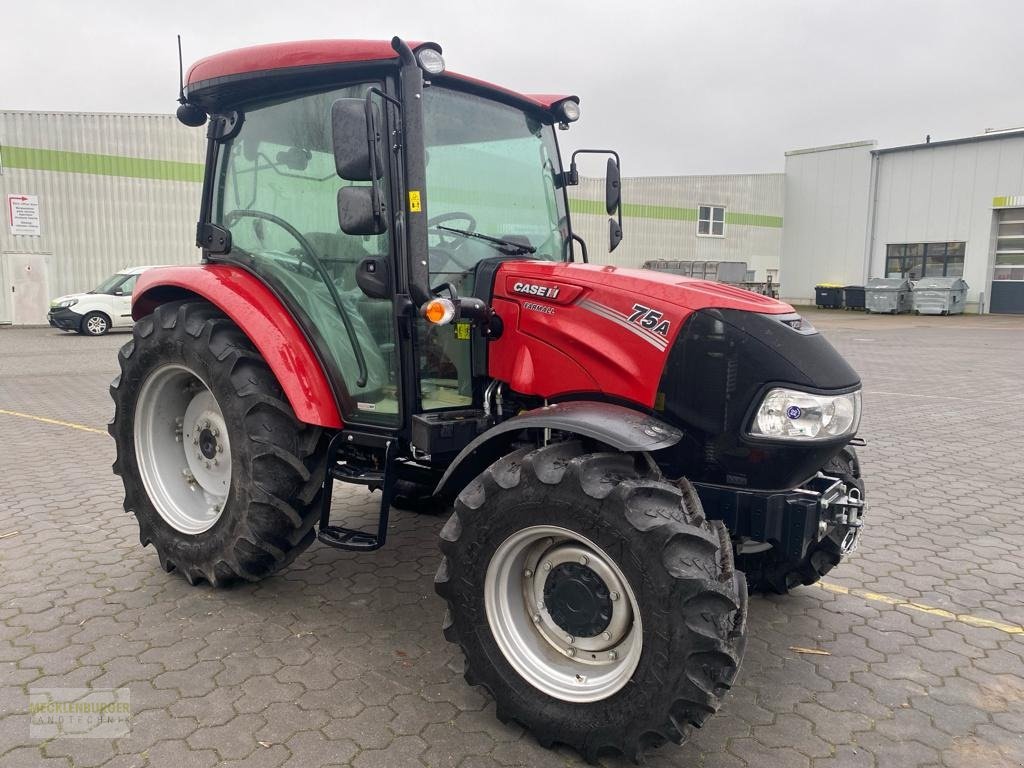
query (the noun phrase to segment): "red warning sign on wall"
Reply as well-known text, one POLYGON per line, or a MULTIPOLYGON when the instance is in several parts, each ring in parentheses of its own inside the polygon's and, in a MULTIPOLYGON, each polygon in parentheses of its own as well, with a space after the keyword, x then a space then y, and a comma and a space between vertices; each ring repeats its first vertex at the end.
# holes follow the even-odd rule
POLYGON ((40 236, 41 232, 38 195, 29 195, 7 194, 7 209, 11 235, 40 236))

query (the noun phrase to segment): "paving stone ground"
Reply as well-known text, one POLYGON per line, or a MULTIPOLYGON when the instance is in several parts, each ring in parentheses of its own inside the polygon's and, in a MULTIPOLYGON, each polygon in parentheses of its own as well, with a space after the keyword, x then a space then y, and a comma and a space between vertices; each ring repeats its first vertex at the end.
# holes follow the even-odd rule
MULTIPOLYGON (((460 655, 441 638, 442 605, 431 589, 442 518, 396 513, 387 548, 360 556, 314 545, 286 571, 262 583, 215 591, 160 570, 154 551, 139 546, 135 522, 121 510, 120 481, 110 473, 113 443, 103 435, 0 413, 0 537, 0 573, 0 766, 249 767, 562 766, 581 762, 572 750, 547 751, 520 730, 499 724, 488 696, 462 682, 460 655), (30 739, 28 691, 49 686, 131 689, 131 733, 122 739, 30 739)), ((751 600, 750 637, 744 667, 721 711, 684 747, 667 746, 649 756, 651 766, 786 768, 1007 768, 1024 765, 1024 636, 970 623, 972 618, 1024 625, 1024 318, 885 318, 838 312, 811 314, 865 381, 862 461, 871 500, 870 525, 859 552, 827 578, 833 589, 804 588, 787 597, 759 597, 751 600), (911 601, 948 612, 926 612, 900 602, 911 601), (830 655, 798 654, 793 647, 822 649, 830 655)), ((107 390, 124 333, 94 340, 43 329, 0 329, 0 409, 104 429, 112 409, 107 390)), ((334 515, 367 515, 372 496, 341 490, 334 515)))

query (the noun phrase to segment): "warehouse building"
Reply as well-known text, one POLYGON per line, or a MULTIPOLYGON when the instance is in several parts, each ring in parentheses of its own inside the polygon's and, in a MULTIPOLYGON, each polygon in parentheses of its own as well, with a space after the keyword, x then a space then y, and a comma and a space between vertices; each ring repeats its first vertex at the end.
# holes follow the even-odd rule
MULTIPOLYGON (((0 232, 0 323, 43 324, 50 298, 89 289, 123 266, 195 263, 194 231, 199 202, 205 130, 185 128, 171 115, 147 115, 0 111, 0 192, 8 207, 6 226, 0 232)), ((593 262, 638 267, 648 260, 745 261, 749 280, 777 282, 782 233, 783 174, 745 174, 741 175, 623 178, 625 239, 612 255, 608 253, 608 226, 603 204, 604 180, 583 178, 570 192, 575 229, 585 238, 593 262)))
POLYGON ((580 185, 570 190, 574 230, 586 240, 591 261, 639 268, 649 260, 716 261, 746 262, 748 282, 778 282, 783 232, 783 173, 710 175, 623 178, 622 183, 624 240, 612 254, 608 253, 608 226, 604 203, 604 179, 581 179, 580 185))
MULTIPOLYGON (((636 267, 652 260, 746 262, 748 281, 779 283, 781 296, 795 304, 813 304, 815 283, 863 284, 869 277, 963 276, 969 284, 968 309, 986 312, 1024 312, 1024 129, 881 150, 871 141, 786 152, 784 173, 623 178, 623 242, 609 254, 603 179, 584 179, 569 192, 575 230, 587 241, 591 262, 636 267)), ((172 115, 0 112, 0 192, 8 208, 6 225, 0 231, 0 324, 42 323, 51 297, 89 289, 120 268, 134 265, 195 263, 194 229, 199 203, 205 130, 184 128, 172 115)))
POLYGON ((171 115, 147 115, 0 111, 0 198, 6 203, 6 220, 0 234, 0 323, 30 324, 45 323, 50 298, 92 288, 117 270, 127 266, 196 262, 195 223, 199 200, 205 130, 185 128, 171 115))
POLYGON ((780 295, 794 304, 813 303, 815 283, 862 284, 870 277, 963 277, 969 285, 967 311, 1024 314, 1024 130, 988 132, 979 136, 882 149, 869 141, 786 152, 784 189, 786 224, 783 232, 780 271, 780 295))

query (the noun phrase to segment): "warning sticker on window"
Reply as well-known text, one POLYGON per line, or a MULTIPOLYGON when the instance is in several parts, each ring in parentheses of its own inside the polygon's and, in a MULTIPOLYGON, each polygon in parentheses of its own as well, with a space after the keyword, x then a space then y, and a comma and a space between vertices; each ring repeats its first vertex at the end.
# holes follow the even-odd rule
POLYGON ((409 204, 409 212, 422 212, 421 197, 420 190, 409 190, 408 194, 409 204))
POLYGON ((471 336, 472 326, 470 322, 459 322, 454 324, 456 340, 470 340, 471 336))

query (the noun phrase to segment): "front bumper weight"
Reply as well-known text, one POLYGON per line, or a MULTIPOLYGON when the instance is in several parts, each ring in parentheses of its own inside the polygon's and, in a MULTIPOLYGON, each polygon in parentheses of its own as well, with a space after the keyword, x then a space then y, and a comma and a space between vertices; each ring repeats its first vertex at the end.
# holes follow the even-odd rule
POLYGON ((820 472, 800 488, 788 491, 760 491, 713 484, 694 483, 707 517, 723 521, 733 537, 771 543, 789 558, 798 560, 834 526, 842 526, 846 531, 842 545, 843 554, 850 552, 857 546, 867 506, 858 488, 849 486, 840 479, 820 472))

